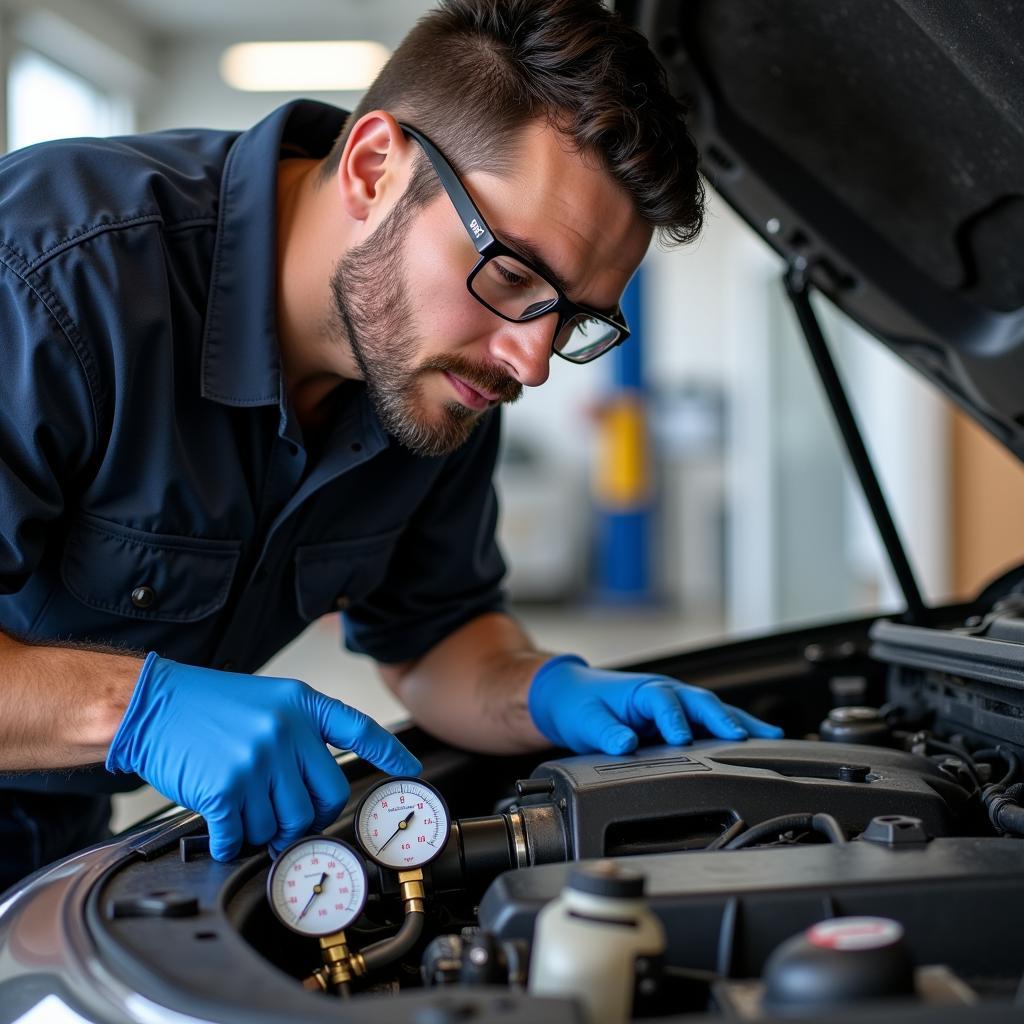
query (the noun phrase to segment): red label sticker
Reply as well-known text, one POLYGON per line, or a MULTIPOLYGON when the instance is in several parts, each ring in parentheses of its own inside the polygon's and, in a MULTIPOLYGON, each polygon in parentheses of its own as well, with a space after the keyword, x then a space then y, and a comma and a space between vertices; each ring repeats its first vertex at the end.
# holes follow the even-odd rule
POLYGON ((817 947, 847 951, 875 949, 891 945, 903 937, 903 928, 899 923, 890 919, 874 917, 850 917, 821 922, 810 929, 807 934, 808 940, 817 947))

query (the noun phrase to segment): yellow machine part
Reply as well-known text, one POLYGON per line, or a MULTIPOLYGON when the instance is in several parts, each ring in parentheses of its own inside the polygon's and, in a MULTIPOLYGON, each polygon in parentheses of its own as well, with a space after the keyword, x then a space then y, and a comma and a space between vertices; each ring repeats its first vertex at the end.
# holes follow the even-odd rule
POLYGON ((598 457, 594 483, 594 497, 599 506, 608 511, 632 511, 646 506, 651 498, 650 458, 645 405, 639 393, 626 391, 618 394, 604 402, 599 412, 600 433, 598 457))

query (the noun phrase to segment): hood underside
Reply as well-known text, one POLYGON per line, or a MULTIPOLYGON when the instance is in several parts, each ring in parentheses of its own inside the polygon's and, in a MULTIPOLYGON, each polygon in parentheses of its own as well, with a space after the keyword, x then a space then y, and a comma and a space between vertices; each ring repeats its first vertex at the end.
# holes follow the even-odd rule
POLYGON ((1024 4, 1013 0, 873 0, 872 4, 813 0, 619 0, 618 10, 647 36, 668 71, 673 90, 687 105, 706 174, 726 201, 787 260, 805 261, 811 282, 849 315, 912 364, 1018 456, 1024 458, 1024 69, 1024 4))

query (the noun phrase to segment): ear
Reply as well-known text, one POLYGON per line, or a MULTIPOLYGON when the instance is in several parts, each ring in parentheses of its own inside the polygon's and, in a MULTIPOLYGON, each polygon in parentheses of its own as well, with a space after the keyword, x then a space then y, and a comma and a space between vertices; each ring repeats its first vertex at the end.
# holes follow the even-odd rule
POLYGON ((363 115, 353 127, 346 142, 336 175, 336 183, 346 213, 354 220, 365 221, 371 217, 377 206, 388 203, 403 191, 408 181, 411 155, 411 144, 393 116, 385 111, 377 110, 363 115))

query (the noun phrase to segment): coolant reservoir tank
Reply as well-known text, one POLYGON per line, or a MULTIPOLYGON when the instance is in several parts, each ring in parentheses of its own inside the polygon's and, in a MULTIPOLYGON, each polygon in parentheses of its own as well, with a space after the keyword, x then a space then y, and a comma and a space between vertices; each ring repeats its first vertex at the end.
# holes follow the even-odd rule
POLYGON ((661 956, 665 951, 665 934, 662 924, 650 910, 644 897, 644 875, 611 861, 600 861, 574 867, 560 896, 544 907, 537 917, 530 963, 529 990, 535 995, 576 997, 583 1009, 588 1024, 622 1024, 630 1018, 633 1005, 636 959, 661 956))

